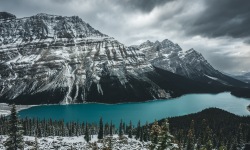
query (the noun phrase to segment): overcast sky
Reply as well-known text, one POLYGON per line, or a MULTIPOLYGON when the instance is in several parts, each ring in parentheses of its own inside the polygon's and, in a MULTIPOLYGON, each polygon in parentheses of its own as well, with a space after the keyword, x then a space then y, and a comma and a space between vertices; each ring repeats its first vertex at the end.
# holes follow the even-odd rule
POLYGON ((0 0, 0 11, 6 11, 12 13, 18 17, 24 17, 34 15, 38 13, 44 13, 68 16, 76 15, 79 16, 93 27, 106 34, 115 38, 126 45, 132 45, 139 44, 147 40, 153 41, 167 39, 179 44, 185 50, 192 48, 202 53, 205 58, 217 69, 228 73, 233 72, 250 71, 250 0, 0 0))

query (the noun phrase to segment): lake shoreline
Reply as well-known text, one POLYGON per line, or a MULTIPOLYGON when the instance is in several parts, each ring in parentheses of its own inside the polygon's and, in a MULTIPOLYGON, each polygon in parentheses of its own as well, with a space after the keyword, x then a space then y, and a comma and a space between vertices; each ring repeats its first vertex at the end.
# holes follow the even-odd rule
POLYGON ((136 122, 139 120, 143 123, 147 122, 151 122, 156 119, 160 119, 164 117, 170 117, 186 115, 192 113, 198 112, 206 108, 214 107, 222 109, 241 116, 249 116, 250 112, 246 109, 249 104, 249 100, 242 98, 238 98, 234 96, 229 93, 221 93, 219 94, 190 94, 180 97, 176 99, 166 100, 157 100, 145 102, 113 104, 90 103, 76 104, 64 105, 66 104, 57 104, 41 105, 30 108, 19 112, 20 117, 23 118, 27 117, 32 118, 46 119, 51 118, 54 120, 63 120, 66 122, 74 121, 85 122, 98 122, 101 116, 105 122, 109 122, 111 121, 115 124, 119 125, 121 119, 125 122, 130 122, 128 121, 136 122))
MULTIPOLYGON (((10 109, 11 111, 11 104, 4 103, 0 103, 0 116, 7 116, 11 113, 10 109)), ((40 106, 38 105, 16 105, 16 109, 18 113, 19 111, 27 109, 35 106, 40 106)))
MULTIPOLYGON (((94 103, 101 104, 112 105, 128 103, 139 103, 155 101, 162 100, 172 100, 177 99, 184 96, 188 95, 205 94, 217 95, 219 94, 228 93, 233 96, 239 98, 245 98, 247 97, 242 97, 236 96, 230 91, 222 91, 220 92, 201 92, 202 93, 198 92, 187 93, 179 95, 171 96, 163 98, 155 99, 136 100, 135 101, 127 100, 123 101, 125 100, 114 102, 108 102, 110 101, 105 102, 98 100, 99 99, 92 101, 88 102, 84 101, 77 103, 67 103, 60 101, 62 102, 54 103, 24 103, 20 103, 17 101, 15 101, 15 104, 18 105, 28 105, 35 106, 52 105, 62 105, 79 104, 85 104, 94 103)), ((11 101, 10 101, 11 103, 5 102, 7 101, 2 101, 0 104, 3 103, 7 104, 11 104, 13 102, 11 101)), ((250 101, 250 98, 249 99, 250 101)))
MULTIPOLYGON (((237 97, 233 95, 229 92, 221 92, 219 93, 194 93, 184 94, 180 96, 168 98, 162 99, 154 99, 142 101, 136 101, 132 102, 132 101, 125 102, 113 103, 109 103, 95 102, 91 102, 75 103, 67 103, 69 104, 63 103, 56 103, 46 104, 30 105, 26 105, 29 106, 33 107, 36 106, 47 106, 60 105, 64 106, 65 105, 70 105, 87 104, 96 104, 109 105, 113 105, 130 104, 147 103, 158 101, 165 101, 165 100, 169 101, 179 99, 181 97, 183 97, 189 95, 204 94, 204 95, 208 94, 213 95, 217 95, 225 93, 227 93, 235 97, 237 97)), ((25 105, 20 105, 23 106, 27 106, 25 105)), ((16 104, 16 106, 18 105, 20 104, 16 104)), ((3 103, 6 104, 8 103, 3 103)))
MULTIPOLYGON (((111 104, 109 103, 93 102, 75 103, 66 104, 62 103, 56 104, 48 104, 30 105, 20 105, 16 104, 16 106, 17 112, 18 112, 22 110, 27 109, 38 106, 65 106, 87 104, 97 104, 110 106, 115 105, 133 104, 148 103, 152 103, 158 101, 172 101, 177 100, 181 97, 183 97, 189 95, 197 95, 194 93, 190 94, 185 94, 181 96, 177 97, 175 97, 167 99, 156 99, 150 100, 139 102, 123 102, 111 104)), ((12 104, 3 103, 0 103, 0 115, 6 116, 10 114, 10 109, 11 109, 10 105, 12 104)), ((223 92, 219 93, 211 94, 212 95, 227 94, 227 93, 231 95, 231 96, 238 97, 233 95, 229 92, 223 92)), ((247 108, 247 109, 250 113, 250 105, 249 105, 245 107, 247 108)), ((208 93, 200 93, 205 95, 208 93)))

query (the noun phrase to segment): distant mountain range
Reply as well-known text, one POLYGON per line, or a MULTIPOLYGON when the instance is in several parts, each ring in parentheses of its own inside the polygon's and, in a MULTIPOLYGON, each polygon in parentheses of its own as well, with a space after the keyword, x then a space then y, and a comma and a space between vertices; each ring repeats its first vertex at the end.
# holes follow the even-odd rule
POLYGON ((246 72, 248 73, 245 73, 241 75, 229 75, 232 77, 244 82, 249 83, 250 83, 250 72, 246 72))
POLYGON ((213 68, 201 54, 193 49, 183 51, 179 45, 167 40, 153 42, 148 41, 136 46, 126 46, 113 38, 93 28, 87 23, 77 16, 68 17, 44 14, 38 14, 34 16, 22 18, 17 18, 13 15, 5 12, 0 12, 0 102, 23 104, 72 103, 94 102, 111 103, 142 101, 157 99, 165 99, 179 96, 190 93, 217 93, 225 91, 229 91, 238 96, 250 97, 249 93, 248 84, 228 76, 213 68))

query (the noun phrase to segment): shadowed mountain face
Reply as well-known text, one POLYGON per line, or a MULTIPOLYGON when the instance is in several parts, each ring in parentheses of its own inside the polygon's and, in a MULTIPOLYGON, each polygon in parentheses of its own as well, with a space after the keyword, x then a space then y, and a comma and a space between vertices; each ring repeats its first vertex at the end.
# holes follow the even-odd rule
POLYGON ((241 75, 229 75, 232 77, 246 83, 250 83, 250 72, 246 72, 248 73, 245 73, 241 75))
POLYGON ((7 12, 0 12, 0 19, 15 19, 16 17, 16 16, 7 12))
POLYGON ((215 93, 229 90, 233 87, 238 86, 242 87, 246 86, 244 83, 224 75, 215 69, 205 60, 201 54, 192 49, 184 52, 179 46, 168 40, 153 43, 149 41, 135 47, 127 47, 113 38, 106 35, 93 28, 76 16, 66 17, 44 14, 40 14, 25 18, 15 18, 15 16, 7 13, 0 13, 0 98, 0 102, 27 104, 56 103, 71 103, 94 102, 113 103, 133 101, 142 101, 154 99, 175 97, 188 93, 198 93, 210 92, 215 93))

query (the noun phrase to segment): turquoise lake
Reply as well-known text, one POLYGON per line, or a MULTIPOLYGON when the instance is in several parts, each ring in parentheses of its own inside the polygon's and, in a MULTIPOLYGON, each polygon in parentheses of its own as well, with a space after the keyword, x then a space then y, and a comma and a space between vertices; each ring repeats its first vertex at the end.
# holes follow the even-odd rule
POLYGON ((25 118, 24 117, 46 119, 51 118, 55 120, 64 119, 65 122, 72 121, 80 121, 78 122, 87 121, 90 123, 94 122, 98 123, 101 116, 105 122, 109 122, 112 120, 117 127, 121 119, 127 123, 131 120, 136 125, 139 119, 143 125, 147 121, 152 122, 156 119, 160 119, 168 117, 185 115, 188 114, 198 112, 206 108, 214 107, 222 109, 238 115, 250 115, 250 113, 247 109, 247 107, 250 103, 250 99, 238 98, 233 96, 229 93, 221 93, 219 94, 193 94, 185 95, 181 97, 172 99, 164 100, 158 100, 146 102, 138 103, 109 104, 103 104, 93 103, 81 104, 59 105, 47 105, 37 106, 27 109, 23 110, 19 112, 20 117, 25 118))

